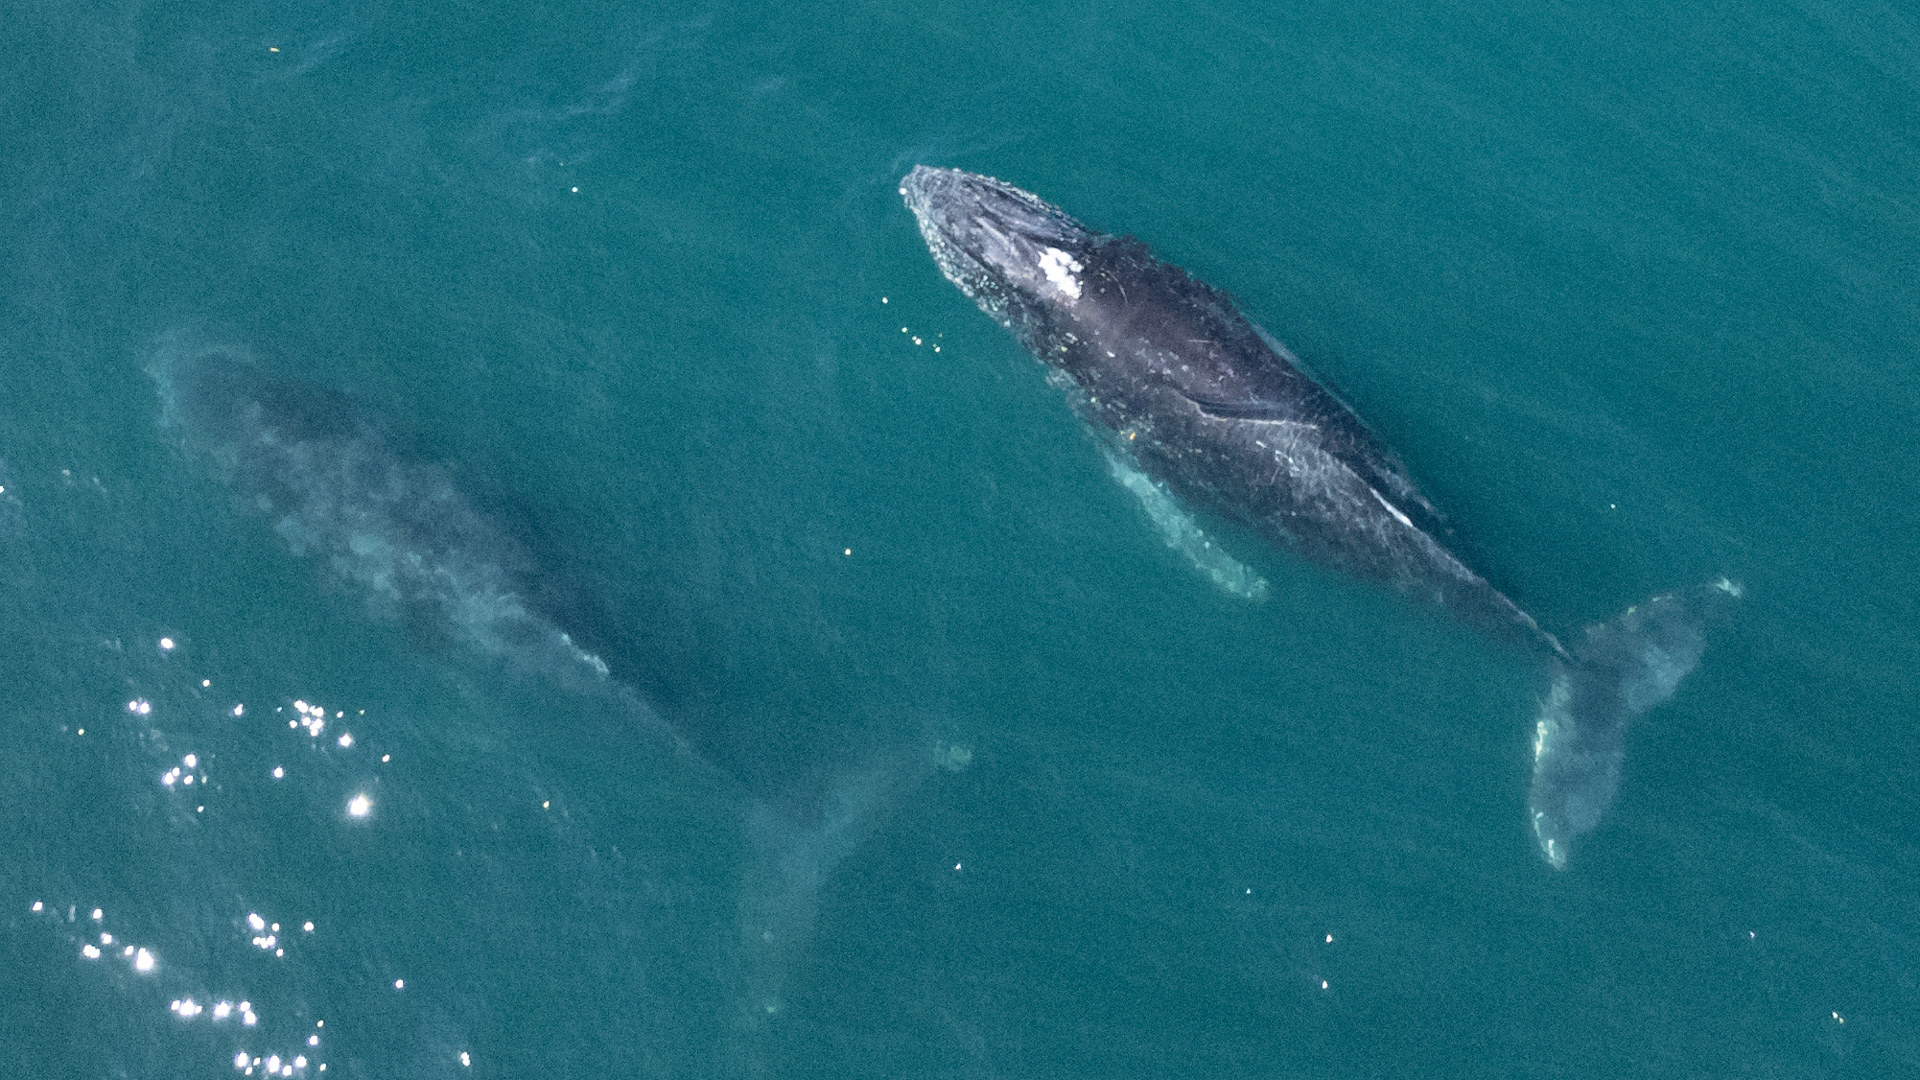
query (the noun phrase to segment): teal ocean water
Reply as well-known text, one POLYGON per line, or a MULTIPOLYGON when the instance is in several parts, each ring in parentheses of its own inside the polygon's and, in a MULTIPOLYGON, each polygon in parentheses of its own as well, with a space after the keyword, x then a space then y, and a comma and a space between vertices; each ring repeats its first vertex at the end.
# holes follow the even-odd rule
POLYGON ((173 5, 43 0, 0 17, 0 639, 0 1075, 24 1077, 641 1077, 1896 1076, 1920 1072, 1919 735, 1920 21, 1896 6, 1809 1, 1610 10, 1568 4, 391 4, 371 0, 173 5), (896 188, 915 163, 993 173, 1232 292, 1394 444, 1453 524, 1458 551, 1563 636, 1665 590, 1731 576, 1747 593, 1674 698, 1634 726, 1618 801, 1561 873, 1539 858, 1524 817, 1540 665, 1396 596, 1214 532, 1267 586, 1254 600, 1220 587, 1169 543, 1029 356, 939 275, 896 188), (370 451, 388 473, 316 472, 304 496, 355 512, 334 545, 257 508, 212 371, 299 381, 290 421, 370 451), (435 604, 383 602, 397 575, 419 572, 435 604), (560 600, 532 623, 513 614, 517 588, 560 600), (609 675, 566 668, 557 633, 609 675))

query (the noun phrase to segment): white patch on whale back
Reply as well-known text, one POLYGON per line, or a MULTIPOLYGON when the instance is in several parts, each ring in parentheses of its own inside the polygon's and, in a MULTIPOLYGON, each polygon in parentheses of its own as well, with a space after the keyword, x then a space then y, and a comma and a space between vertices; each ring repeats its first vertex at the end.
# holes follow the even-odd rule
POLYGON ((1269 584, 1259 574, 1215 545, 1187 511, 1182 508, 1170 492, 1114 452, 1107 451, 1111 474, 1120 484, 1137 497, 1168 546, 1184 555, 1219 588, 1231 595, 1257 601, 1266 598, 1269 584))
POLYGON ((1060 249, 1048 247, 1042 254, 1039 261, 1040 268, 1050 282, 1061 292, 1074 301, 1082 296, 1082 287, 1072 273, 1083 270, 1082 264, 1060 249))

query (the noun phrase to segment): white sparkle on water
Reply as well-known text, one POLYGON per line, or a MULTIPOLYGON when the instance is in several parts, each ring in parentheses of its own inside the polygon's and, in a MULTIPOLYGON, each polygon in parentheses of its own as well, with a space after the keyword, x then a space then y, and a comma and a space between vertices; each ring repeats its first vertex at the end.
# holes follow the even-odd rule
POLYGON ((348 808, 349 814, 354 817, 365 817, 371 810, 371 799, 366 794, 357 794, 349 801, 348 808))

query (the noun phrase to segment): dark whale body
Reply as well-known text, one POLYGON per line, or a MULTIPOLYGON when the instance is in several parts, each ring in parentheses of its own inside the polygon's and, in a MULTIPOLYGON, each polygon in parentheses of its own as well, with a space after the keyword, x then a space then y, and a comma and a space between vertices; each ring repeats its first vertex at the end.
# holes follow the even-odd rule
POLYGON ((1530 821, 1542 852, 1554 867, 1563 867, 1571 840, 1595 827, 1615 795, 1630 720, 1667 698, 1700 657, 1702 609, 1739 592, 1731 582, 1653 600, 1582 634, 1571 651, 1440 542, 1441 518, 1394 453, 1380 442, 1354 412, 1304 372, 1291 352, 1239 312, 1224 294, 1152 254, 1139 240, 1096 233, 1033 194, 983 175, 917 166, 899 188, 941 272, 1044 363, 1087 423, 1187 505, 1220 516, 1301 555, 1438 605, 1497 637, 1524 640, 1545 656, 1553 680, 1537 721, 1530 821))
POLYGON ((1227 518, 1309 558, 1433 601, 1471 621, 1494 629, 1511 627, 1555 653, 1563 650, 1534 620, 1439 543, 1440 516, 1411 480, 1405 468, 1350 409, 1301 371, 1291 353, 1243 316, 1227 297, 1129 239, 1093 233, 1048 204, 1008 184, 972 174, 920 167, 906 178, 902 189, 944 273, 1061 376, 1082 414, 1187 504, 1227 518))

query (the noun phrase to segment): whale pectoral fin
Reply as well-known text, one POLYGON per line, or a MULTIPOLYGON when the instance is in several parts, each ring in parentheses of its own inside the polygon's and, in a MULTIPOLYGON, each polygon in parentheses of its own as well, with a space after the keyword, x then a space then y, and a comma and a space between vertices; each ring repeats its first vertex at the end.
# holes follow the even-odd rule
POLYGON ((1412 528, 1437 538, 1450 533, 1445 517, 1417 488, 1396 456, 1361 448, 1344 457, 1346 464, 1391 514, 1412 528))
MULTIPOLYGON (((1348 440, 1342 445, 1337 424, 1330 433, 1333 453, 1377 502, 1405 527, 1436 537, 1447 532, 1443 515, 1418 490, 1397 459, 1389 452, 1380 452, 1348 440)), ((1299 418, 1298 409, 1286 403, 1262 400, 1226 401, 1196 396, 1183 390, 1178 393, 1203 415, 1216 420, 1273 425, 1295 429, 1295 434, 1304 435, 1320 431, 1320 423, 1299 418)))
POLYGON ((1273 352, 1288 363, 1304 371, 1299 358, 1262 326, 1249 319, 1247 324, 1261 341, 1273 352))
POLYGON ((1107 455, 1112 477, 1139 499, 1142 506, 1168 546, 1186 556, 1191 564, 1225 593, 1258 602, 1267 596, 1268 586, 1264 578, 1216 544, 1170 493, 1152 479, 1120 451, 1108 450, 1107 455))
POLYGON ((1379 504, 1393 517, 1404 526, 1410 529, 1417 528, 1407 515, 1379 492, 1377 488, 1369 486, 1368 491, 1379 504))

